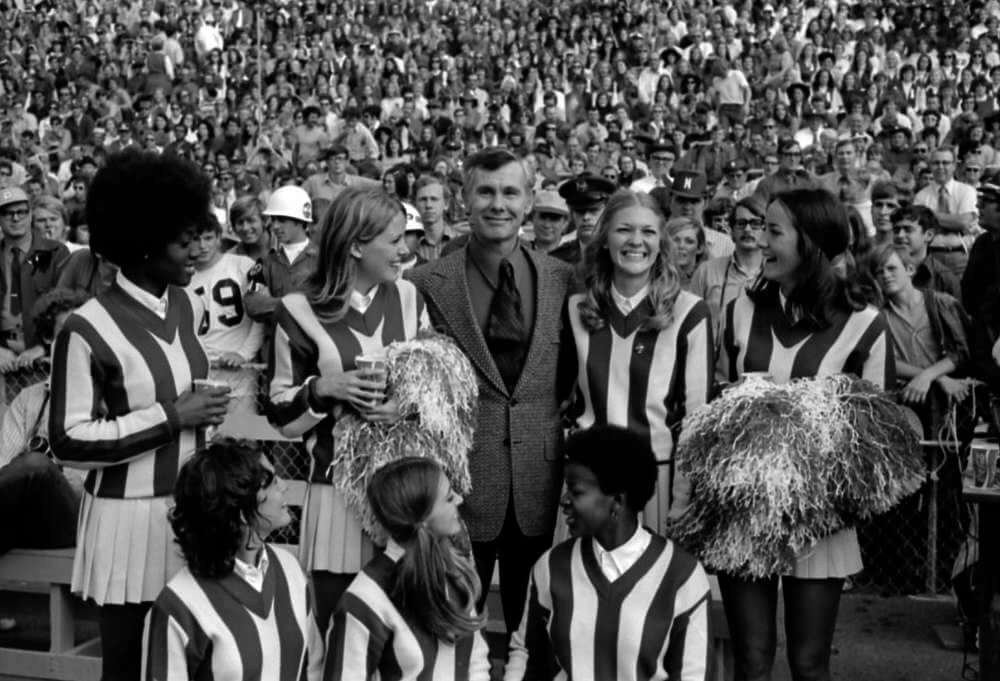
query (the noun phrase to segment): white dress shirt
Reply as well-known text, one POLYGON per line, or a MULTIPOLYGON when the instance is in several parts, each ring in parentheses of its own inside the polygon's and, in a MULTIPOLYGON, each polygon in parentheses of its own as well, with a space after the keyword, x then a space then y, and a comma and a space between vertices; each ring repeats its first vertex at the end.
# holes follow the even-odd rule
POLYGON ((601 571, 610 582, 615 581, 637 562, 649 546, 652 534, 639 524, 633 536, 623 544, 610 551, 605 550, 595 539, 594 544, 596 557, 601 571))
POLYGON ((619 292, 613 283, 611 289, 611 295, 612 299, 622 314, 626 316, 638 306, 649 293, 649 284, 644 286, 634 295, 630 297, 626 297, 619 292))

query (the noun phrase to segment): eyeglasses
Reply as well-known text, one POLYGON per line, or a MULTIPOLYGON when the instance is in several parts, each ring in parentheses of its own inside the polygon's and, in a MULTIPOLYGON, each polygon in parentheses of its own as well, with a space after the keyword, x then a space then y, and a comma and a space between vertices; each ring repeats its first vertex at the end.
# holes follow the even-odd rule
POLYGON ((20 220, 26 218, 29 214, 29 209, 20 209, 18 210, 0 211, 0 216, 9 219, 16 220, 20 220))
POLYGON ((733 227, 737 229, 743 229, 762 230, 764 222, 760 219, 737 219, 732 222, 733 227))
POLYGON ((635 150, 636 146, 633 144, 625 144, 624 146, 623 144, 623 149, 627 151, 635 150))
POLYGON ((782 155, 790 157, 801 157, 803 152, 799 151, 787 151, 782 153, 782 155))
POLYGON ((675 157, 653 156, 650 158, 650 162, 657 163, 669 163, 675 161, 675 157))

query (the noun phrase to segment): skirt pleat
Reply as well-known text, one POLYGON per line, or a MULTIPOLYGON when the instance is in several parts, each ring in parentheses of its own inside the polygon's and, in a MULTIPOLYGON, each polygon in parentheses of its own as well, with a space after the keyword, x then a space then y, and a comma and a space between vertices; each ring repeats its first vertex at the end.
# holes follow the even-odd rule
POLYGON ((342 494, 331 485, 319 483, 310 483, 303 509, 300 534, 299 557, 304 570, 319 570, 337 573, 357 573, 375 554, 375 545, 363 531, 361 523, 356 514, 347 504, 342 494))
POLYGON ((167 519, 167 511, 172 502, 170 497, 120 499, 98 498, 86 493, 82 501, 73 571, 72 590, 85 599, 92 599, 99 605, 149 602, 155 600, 167 582, 184 564, 167 519))
POLYGON ((856 529, 850 528, 835 533, 821 540, 798 555, 791 576, 802 579, 816 579, 845 578, 860 572, 863 567, 856 529))

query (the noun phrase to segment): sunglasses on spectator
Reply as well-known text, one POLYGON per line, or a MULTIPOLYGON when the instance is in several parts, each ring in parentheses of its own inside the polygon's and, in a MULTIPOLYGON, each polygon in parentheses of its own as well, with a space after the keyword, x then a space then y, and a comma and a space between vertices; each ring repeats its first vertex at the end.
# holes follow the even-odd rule
POLYGON ((737 219, 732 222, 733 227, 737 229, 750 229, 759 230, 763 228, 764 221, 762 219, 757 218, 753 219, 737 219))
POLYGON ((26 218, 29 214, 29 209, 17 209, 15 210, 0 211, 0 216, 5 218, 14 220, 18 220, 26 218))

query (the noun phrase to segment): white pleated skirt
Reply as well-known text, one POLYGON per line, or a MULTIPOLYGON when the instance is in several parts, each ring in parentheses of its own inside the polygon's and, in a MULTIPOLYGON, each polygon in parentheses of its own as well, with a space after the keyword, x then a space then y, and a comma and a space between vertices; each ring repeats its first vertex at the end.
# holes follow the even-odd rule
POLYGON ((835 533, 821 540, 797 556, 796 563, 789 575, 797 578, 806 579, 846 578, 861 571, 863 567, 857 533, 853 527, 835 533))
POLYGON ((342 494, 330 484, 310 483, 304 504, 300 527, 299 560, 306 571, 319 570, 337 573, 358 573, 375 554, 375 545, 365 533, 357 516, 347 504, 342 494))
POLYGON ((167 518, 167 512, 173 501, 169 496, 125 499, 101 498, 84 492, 79 519, 71 588, 73 592, 100 605, 150 602, 155 600, 169 579, 185 565, 167 518))

